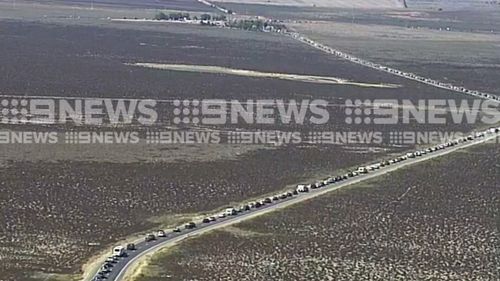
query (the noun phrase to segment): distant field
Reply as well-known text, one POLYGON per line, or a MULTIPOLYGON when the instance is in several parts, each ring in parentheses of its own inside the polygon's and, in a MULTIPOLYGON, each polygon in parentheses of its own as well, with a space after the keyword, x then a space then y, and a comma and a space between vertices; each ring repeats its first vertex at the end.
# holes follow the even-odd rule
MULTIPOLYGON (((247 4, 255 4, 271 6, 284 6, 307 7, 324 7, 345 8, 368 9, 400 9, 404 8, 404 0, 317 0, 217 0, 216 2, 224 3, 247 4)), ((407 7, 411 9, 427 9, 434 10, 441 9, 448 10, 473 9, 498 8, 500 7, 500 2, 495 0, 493 1, 471 0, 456 0, 452 1, 440 0, 406 0, 407 7)))
MULTIPOLYGON (((143 0, 139 1, 131 0, 47 0, 49 1, 41 0, 34 0, 30 1, 18 0, 19 4, 24 3, 40 3, 46 5, 65 5, 77 7, 95 8, 96 9, 105 7, 108 8, 119 8, 162 9, 197 11, 213 10, 208 7, 195 0, 143 0)), ((6 0, 1 0, 0 2, 11 3, 14 1, 6 0)))
POLYGON ((447 24, 442 24, 441 30, 437 29, 425 29, 401 27, 383 25, 353 24, 324 21, 309 23, 301 23, 292 25, 296 29, 313 38, 330 46, 369 60, 443 81, 496 94, 500 93, 498 80, 495 75, 500 71, 500 34, 495 34, 446 31, 447 24))
POLYGON ((289 6, 312 7, 326 7, 349 8, 362 8, 371 9, 375 8, 379 9, 388 8, 399 8, 403 7, 402 0, 358 0, 354 1, 350 0, 218 0, 218 2, 223 3, 227 2, 231 3, 252 4, 277 5, 289 6))

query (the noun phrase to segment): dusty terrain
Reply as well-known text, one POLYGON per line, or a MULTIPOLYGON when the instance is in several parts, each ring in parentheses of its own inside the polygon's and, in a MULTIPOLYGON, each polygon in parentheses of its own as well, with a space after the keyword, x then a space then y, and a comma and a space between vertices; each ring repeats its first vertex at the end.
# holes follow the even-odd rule
MULTIPOLYGON (((78 8, 51 9, 28 5, 0 11, 1 24, 0 39, 2 50, 0 57, 0 95, 21 96, 152 98, 164 100, 197 98, 248 99, 325 99, 332 105, 331 122, 320 126, 305 126, 279 124, 267 126, 249 125, 230 125, 208 129, 215 130, 271 130, 308 132, 318 130, 339 131, 440 129, 468 131, 476 125, 461 124, 429 127, 417 124, 399 124, 394 127, 365 125, 351 126, 345 123, 345 99, 398 98, 457 98, 451 93, 360 67, 324 54, 278 35, 188 26, 115 23, 108 21, 107 16, 123 16, 120 10, 95 7, 95 12, 78 8), (239 77, 209 73, 195 73, 139 68, 126 64, 135 62, 205 65, 266 72, 335 77, 356 81, 402 85, 395 89, 378 89, 354 87, 350 85, 323 85, 258 77, 239 77)), ((246 147, 223 146, 141 146, 127 147, 35 146, 1 145, 0 248, 0 277, 6 280, 28 280, 33 276, 45 278, 43 273, 78 273, 86 259, 102 249, 134 233, 140 233, 163 224, 165 220, 145 220, 152 217, 169 218, 174 215, 199 213, 278 190, 318 175, 322 176, 408 148, 383 142, 379 144, 320 145, 312 144, 246 147)), ((1 124, 1 130, 36 130, 33 126, 13 126, 1 124)), ((70 125, 43 128, 45 130, 87 130, 70 125)), ((125 15, 153 15, 154 11, 134 11, 125 15)), ((170 129, 173 124, 167 120, 159 125, 170 129)))
POLYGON ((152 260, 143 271, 143 276, 135 280, 144 281, 169 280, 387 280, 497 280, 496 248, 499 242, 498 217, 498 204, 500 181, 497 174, 500 149, 495 145, 475 148, 424 164, 398 171, 369 183, 343 190, 322 198, 221 231, 217 231, 189 241, 166 251, 152 260))
POLYGON ((232 3, 251 4, 274 5, 288 6, 311 7, 325 7, 348 8, 380 9, 395 8, 402 8, 403 6, 402 1, 398 0, 360 0, 356 1, 342 0, 266 0, 218 0, 217 2, 223 3, 227 2, 232 3))
MULTIPOLYGON (((464 11, 447 11, 443 12, 423 11, 387 11, 383 12, 365 11, 311 11, 305 14, 311 16, 303 20, 299 18, 289 23, 290 26, 314 39, 333 47, 372 61, 456 84, 491 92, 498 93, 498 87, 494 75, 499 71, 500 22, 499 9, 493 9, 489 11, 472 11, 468 14, 464 11)), ((301 15, 292 11, 286 12, 282 11, 281 18, 293 19, 294 15, 301 15)), ((256 10, 250 12, 261 12, 256 10)))

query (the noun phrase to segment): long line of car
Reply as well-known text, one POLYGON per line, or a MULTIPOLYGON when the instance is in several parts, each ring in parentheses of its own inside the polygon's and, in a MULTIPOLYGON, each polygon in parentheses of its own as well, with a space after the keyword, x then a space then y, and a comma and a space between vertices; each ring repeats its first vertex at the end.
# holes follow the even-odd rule
MULTIPOLYGON (((341 58, 363 66, 382 71, 398 76, 423 83, 440 88, 445 89, 464 94, 485 99, 494 100, 492 101, 500 102, 500 96, 495 95, 488 93, 475 90, 471 90, 464 87, 452 85, 453 84, 441 82, 430 78, 424 77, 410 72, 406 72, 386 66, 368 61, 346 53, 335 49, 315 41, 295 31, 289 31, 286 29, 280 30, 277 32, 283 34, 318 49, 341 58)), ((224 13, 229 14, 229 10, 220 7, 206 0, 198 0, 199 2, 209 6, 215 8, 224 13)), ((268 19, 267 22, 282 22, 278 20, 268 19)))
POLYGON ((500 103, 500 96, 475 90, 471 90, 464 87, 454 85, 423 77, 416 74, 399 70, 385 66, 362 59, 338 50, 332 48, 323 44, 319 43, 296 32, 285 32, 284 34, 318 49, 338 57, 352 62, 358 64, 405 78, 423 83, 437 87, 472 96, 495 101, 500 103))
MULTIPOLYGON (((171 235, 178 235, 192 231, 200 225, 208 225, 216 221, 228 219, 246 212, 273 205, 299 195, 302 193, 307 193, 328 186, 375 171, 394 164, 437 152, 457 145, 471 142, 475 140, 492 136, 497 136, 500 131, 500 127, 498 127, 470 134, 459 139, 449 140, 443 143, 404 154, 391 159, 359 167, 342 175, 332 176, 307 184, 298 184, 295 189, 283 192, 244 204, 237 207, 228 207, 223 211, 206 217, 197 223, 193 221, 187 223, 181 226, 178 226, 170 230, 171 235)), ((131 243, 124 246, 118 246, 113 249, 112 255, 108 257, 98 272, 92 280, 97 281, 105 280, 113 269, 114 265, 122 258, 127 257, 129 252, 137 251, 136 245, 131 243)), ((159 240, 169 238, 169 231, 159 230, 154 233, 147 234, 144 238, 144 243, 159 243, 159 240)))

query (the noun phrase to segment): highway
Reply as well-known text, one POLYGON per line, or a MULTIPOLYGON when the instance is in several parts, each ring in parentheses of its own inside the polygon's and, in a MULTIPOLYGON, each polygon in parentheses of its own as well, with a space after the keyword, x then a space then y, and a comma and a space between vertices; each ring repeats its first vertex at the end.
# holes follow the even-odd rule
POLYGON ((400 162, 374 170, 366 174, 360 174, 338 182, 326 185, 317 189, 311 189, 310 192, 300 193, 297 195, 274 201, 259 208, 254 208, 236 215, 223 218, 219 218, 214 222, 202 224, 201 222, 196 222, 197 228, 189 230, 182 229, 181 233, 169 232, 166 237, 150 242, 141 241, 136 244, 137 249, 134 251, 129 251, 128 256, 122 258, 112 267, 112 271, 106 275, 106 280, 115 281, 123 281, 125 276, 132 267, 144 256, 156 252, 161 249, 175 244, 185 239, 247 220, 314 198, 339 189, 348 186, 372 179, 411 165, 437 158, 459 150, 490 141, 498 142, 500 138, 500 127, 495 132, 485 131, 484 136, 480 137, 473 135, 475 139, 463 141, 456 145, 444 148, 413 158, 408 158, 400 162))
MULTIPOLYGON (((413 73, 407 72, 369 61, 325 45, 319 42, 315 41, 296 31, 283 31, 282 34, 326 53, 359 65, 400 77, 431 86, 474 97, 489 100, 500 104, 500 96, 474 90, 467 89, 463 87, 441 82, 436 80, 418 75, 413 73)), ((235 14, 234 11, 228 12, 230 11, 207 0, 199 0, 197 1, 212 8, 214 8, 226 14, 235 14)), ((261 16, 264 20, 273 22, 275 19, 267 18, 261 16)))

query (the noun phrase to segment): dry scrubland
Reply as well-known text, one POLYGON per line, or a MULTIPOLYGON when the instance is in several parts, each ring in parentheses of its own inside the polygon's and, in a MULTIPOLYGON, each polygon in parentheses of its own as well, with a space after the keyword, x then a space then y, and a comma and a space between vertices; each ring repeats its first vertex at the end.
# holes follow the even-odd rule
POLYGON ((289 24, 295 29, 319 41, 328 45, 369 60, 451 83, 498 94, 497 74, 500 70, 500 11, 493 10, 488 12, 473 12, 469 15, 463 12, 432 13, 422 12, 387 12, 386 14, 356 13, 353 20, 347 13, 338 17, 326 15, 322 19, 289 24))
MULTIPOLYGON (((0 246, 2 250, 0 272, 4 280, 28 280, 32 272, 78 273, 80 265, 91 255, 129 235, 156 227, 156 223, 145 218, 206 211, 277 190, 310 177, 355 165, 401 149, 382 144, 374 154, 371 148, 305 145, 276 147, 263 150, 245 148, 225 156, 232 147, 154 147, 140 155, 144 147, 130 148, 49 146, 43 147, 2 145, 2 159, 0 207, 0 246), (205 151, 206 157, 183 157, 197 151, 205 151), (326 154, 336 156, 332 158, 321 158, 326 154), (88 246, 97 242, 102 246, 88 246), (211 155, 206 149, 214 149, 211 155)), ((153 31, 117 29, 10 22, 3 22, 0 34, 3 51, 0 55, 2 94, 39 95, 85 97, 142 97, 166 99, 181 98, 273 98, 327 98, 335 103, 344 102, 340 97, 359 92, 368 97, 372 92, 344 86, 337 88, 323 86, 312 89, 309 84, 280 81, 170 72, 134 68, 124 63, 142 61, 184 63, 230 66, 268 71, 329 75, 341 74, 345 77, 355 77, 360 70, 343 62, 333 66, 319 53, 277 37, 258 34, 184 27, 153 31), (282 53, 283 46, 288 46, 288 53, 282 53), (230 38, 234 44, 225 44, 230 38)), ((367 72, 363 79, 374 81, 387 81, 383 74, 367 72)), ((293 130, 321 129, 277 125, 268 129, 293 130)), ((330 128, 346 127, 342 118, 324 126, 330 128)), ((1 129, 35 130, 34 126, 18 127, 2 125, 1 129)), ((386 95, 395 96, 399 93, 387 91, 386 95)), ((69 129, 88 130, 68 125, 69 129)), ((422 95, 429 95, 433 92, 428 89, 422 95)), ((375 90, 382 95, 384 90, 375 90)))
POLYGON ((500 180, 498 176, 500 148, 494 145, 484 145, 430 162, 402 170, 368 183, 339 191, 327 196, 223 230, 214 232, 186 242, 155 257, 142 272, 146 273, 136 281, 184 280, 497 280, 499 231, 498 226, 500 180))
MULTIPOLYGON (((103 148, 88 147, 84 154, 81 147, 74 148, 54 146, 38 148, 45 151, 34 154, 34 147, 2 146, 0 182, 0 277, 5 280, 29 280, 30 273, 39 271, 62 273, 78 272, 80 265, 91 255, 131 234, 157 227, 156 222, 144 220, 149 217, 167 217, 175 214, 203 212, 278 190, 290 184, 376 159, 406 147, 394 147, 384 143, 374 147, 318 145, 283 146, 262 150, 256 148, 239 150, 216 147, 204 156, 184 157, 196 151, 206 151, 206 147, 158 147, 141 154, 142 146, 131 150, 121 147, 110 154, 103 148), (63 154, 53 156, 53 150, 63 154), (169 158, 169 150, 176 150, 169 158), (88 246, 97 242, 102 246, 88 246)), ((0 32, 2 51, 0 55, 0 94, 35 95, 44 96, 156 98, 161 99, 206 98, 267 99, 272 98, 293 99, 324 98, 333 104, 331 122, 322 126, 286 126, 282 124, 262 128, 254 125, 229 126, 212 130, 265 129, 307 132, 311 130, 352 130, 344 121, 343 105, 346 98, 406 98, 457 97, 447 92, 370 70, 330 57, 280 36, 200 27, 116 24, 99 21, 100 27, 75 25, 73 21, 63 25, 2 21, 0 32), (209 65, 261 71, 339 77, 357 81, 361 77, 364 82, 400 84, 402 89, 366 89, 344 85, 337 86, 241 77, 144 69, 126 65, 133 62, 209 65)), ((388 130, 409 129, 424 129, 428 126, 412 124, 381 128, 360 125, 354 129, 361 131, 367 128, 388 130)), ((451 130, 470 130, 470 125, 446 126, 451 130)), ((34 129, 30 126, 22 128, 2 125, 0 129, 34 129)), ((68 125, 69 129, 86 129, 68 125)))
POLYGON ((251 4, 274 5, 292 6, 307 7, 315 6, 313 7, 326 7, 347 8, 380 9, 395 8, 399 8, 403 7, 402 0, 358 0, 354 1, 350 0, 218 0, 217 2, 223 3, 230 2, 228 3, 251 4))

